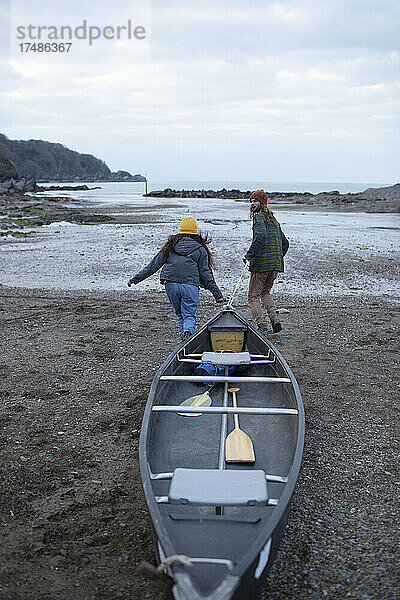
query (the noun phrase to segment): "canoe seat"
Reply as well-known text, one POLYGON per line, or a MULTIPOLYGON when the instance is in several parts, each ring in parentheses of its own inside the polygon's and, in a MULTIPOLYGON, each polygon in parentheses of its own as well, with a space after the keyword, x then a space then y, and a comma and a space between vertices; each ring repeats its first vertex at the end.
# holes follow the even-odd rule
POLYGON ((261 470, 229 470, 176 468, 173 473, 170 486, 168 498, 171 504, 210 505, 220 506, 239 505, 266 505, 268 501, 268 492, 265 472, 261 470))
POLYGON ((249 364, 251 363, 251 358, 249 352, 207 352, 202 353, 202 363, 210 363, 216 365, 222 365, 231 366, 249 364))

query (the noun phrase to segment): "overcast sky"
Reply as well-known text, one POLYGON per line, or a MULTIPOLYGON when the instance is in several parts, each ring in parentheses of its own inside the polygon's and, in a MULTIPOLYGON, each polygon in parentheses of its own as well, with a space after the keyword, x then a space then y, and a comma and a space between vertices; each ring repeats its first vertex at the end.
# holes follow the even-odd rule
POLYGON ((152 180, 239 180, 392 183, 400 180, 400 50, 400 0, 212 0, 90 0, 68 0, 68 7, 52 0, 1 0, 0 130, 13 139, 38 138, 62 143, 71 148, 103 158, 111 168, 146 173, 152 180), (77 26, 83 22, 101 27, 123 25, 129 20, 146 28, 146 39, 97 40, 90 47, 86 40, 72 40, 70 53, 21 53, 15 27, 28 24, 77 26))

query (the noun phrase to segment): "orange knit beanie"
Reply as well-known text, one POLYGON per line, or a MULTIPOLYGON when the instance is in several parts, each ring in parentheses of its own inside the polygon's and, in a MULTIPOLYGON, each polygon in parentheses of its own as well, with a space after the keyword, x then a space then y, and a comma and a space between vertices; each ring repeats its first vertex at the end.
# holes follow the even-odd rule
POLYGON ((257 190, 251 194, 250 199, 254 199, 258 201, 267 205, 267 199, 268 201, 267 194, 262 190, 257 190))

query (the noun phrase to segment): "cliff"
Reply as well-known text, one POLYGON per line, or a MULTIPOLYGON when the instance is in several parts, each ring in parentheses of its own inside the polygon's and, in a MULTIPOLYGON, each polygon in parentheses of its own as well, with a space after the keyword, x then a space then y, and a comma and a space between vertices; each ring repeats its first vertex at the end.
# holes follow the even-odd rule
POLYGON ((18 178, 18 174, 15 167, 12 163, 5 155, 0 152, 0 183, 12 178, 18 178))
MULTIPOLYGON (((20 177, 44 181, 52 180, 57 181, 146 181, 141 175, 132 175, 125 171, 111 172, 105 162, 89 154, 83 154, 69 149, 61 144, 38 140, 10 140, 4 135, 0 133, 0 154, 13 163, 20 177)), ((12 177, 17 175, 8 175, 12 177)))

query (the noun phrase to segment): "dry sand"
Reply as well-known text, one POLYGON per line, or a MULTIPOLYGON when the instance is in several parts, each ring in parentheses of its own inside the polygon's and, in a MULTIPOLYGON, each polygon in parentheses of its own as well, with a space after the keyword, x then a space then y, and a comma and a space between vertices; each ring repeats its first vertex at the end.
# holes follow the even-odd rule
MULTIPOLYGON (((155 292, 151 297, 139 291, 101 294, 35 291, 0 287, 2 408, 1 415, 2 471, 1 517, 2 527, 0 598, 10 600, 162 599, 163 593, 134 573, 140 560, 153 561, 151 530, 142 493, 138 467, 138 439, 144 406, 154 372, 177 343, 175 322, 164 292, 155 292)), ((400 479, 398 464, 398 387, 394 360, 398 338, 398 313, 394 304, 346 298, 312 301, 281 297, 278 302, 290 311, 282 315, 284 330, 273 338, 295 372, 302 392, 306 411, 306 439, 304 459, 287 530, 262 599, 318 599, 397 600, 400 574, 396 565, 397 528, 400 517, 398 498, 400 479)), ((217 310, 211 297, 203 298, 199 318, 201 323, 217 310)), ((245 316, 249 316, 246 306, 239 307, 245 316)))

